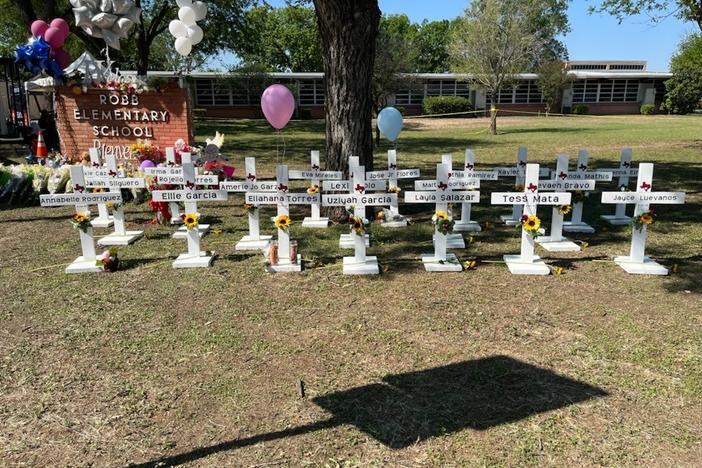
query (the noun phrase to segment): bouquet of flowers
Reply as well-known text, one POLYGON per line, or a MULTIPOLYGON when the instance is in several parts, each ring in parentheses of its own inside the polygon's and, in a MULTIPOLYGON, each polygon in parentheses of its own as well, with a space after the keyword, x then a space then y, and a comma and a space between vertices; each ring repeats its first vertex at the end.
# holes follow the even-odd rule
POLYGON ((90 221, 90 214, 82 212, 77 212, 71 218, 70 222, 74 229, 78 229, 86 233, 89 227, 91 226, 90 221))
POLYGON ((117 249, 112 248, 104 251, 96 260, 96 266, 102 266, 105 272, 114 272, 118 270, 119 264, 119 260, 117 256, 117 249))
POLYGON ((138 140, 137 143, 131 145, 130 149, 133 155, 138 159, 140 163, 149 160, 156 164, 160 163, 164 161, 164 157, 159 147, 153 145, 147 140, 138 140))
POLYGON ((643 212, 637 216, 632 219, 632 223, 634 228, 640 231, 642 230, 644 226, 653 224, 655 221, 656 213, 652 208, 647 211, 643 212))
POLYGON ((352 215, 349 216, 349 223, 351 231, 355 233, 360 236, 364 235, 366 231, 366 226, 370 223, 367 219, 361 216, 352 215))
POLYGON ((438 210, 432 217, 432 223, 436 228, 439 233, 446 235, 453 229, 454 222, 448 211, 442 210, 438 210))

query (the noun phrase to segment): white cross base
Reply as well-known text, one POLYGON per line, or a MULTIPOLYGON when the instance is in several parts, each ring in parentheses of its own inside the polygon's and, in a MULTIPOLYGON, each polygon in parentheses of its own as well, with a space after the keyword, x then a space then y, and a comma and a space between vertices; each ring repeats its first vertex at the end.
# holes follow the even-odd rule
POLYGON ((214 252, 206 252, 200 250, 200 234, 197 229, 186 230, 187 238, 188 252, 179 255, 172 265, 173 269, 192 268, 205 268, 210 267, 214 258, 215 254, 214 252))
MULTIPOLYGON (((526 164, 524 193, 491 193, 491 204, 522 206, 522 215, 536 215, 538 204, 547 204, 554 205, 569 204, 571 197, 569 193, 548 192, 543 194, 538 193, 539 164, 526 164)), ((525 275, 550 275, 550 268, 534 252, 535 238, 521 228, 521 251, 519 255, 504 255, 504 260, 512 274, 525 275)))
MULTIPOLYGON (((581 251, 581 247, 563 235, 564 217, 559 211, 558 206, 554 206, 552 210, 552 215, 550 231, 548 236, 538 236, 534 241, 548 252, 577 252, 581 251)), ((569 166, 568 156, 563 155, 559 155, 557 159, 556 171, 554 171, 558 180, 558 174, 568 173, 568 164, 569 166)))
MULTIPOLYGON (((636 192, 602 192, 602 203, 635 204, 634 216, 638 216, 649 210, 650 204, 683 204, 685 200, 685 192, 653 192, 653 163, 640 163, 638 171, 637 188, 636 192)), ((632 226, 632 237, 629 256, 615 256, 614 261, 629 274, 659 275, 668 275, 668 269, 645 255, 648 225, 643 225, 639 228, 632 226)))
MULTIPOLYGON (((98 207, 98 216, 91 220, 91 226, 98 228, 108 228, 112 226, 114 222, 114 217, 109 215, 109 211, 105 203, 101 203, 97 205, 98 207)), ((102 167, 102 165, 98 148, 90 148, 89 152, 91 168, 98 169, 102 167)))

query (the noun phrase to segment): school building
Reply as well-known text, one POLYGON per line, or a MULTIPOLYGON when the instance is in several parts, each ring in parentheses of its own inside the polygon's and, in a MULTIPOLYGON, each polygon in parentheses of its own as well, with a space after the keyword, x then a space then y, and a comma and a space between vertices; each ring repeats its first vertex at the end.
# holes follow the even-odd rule
MULTIPOLYGON (((642 104, 660 105, 664 99, 665 89, 664 82, 673 75, 667 72, 648 71, 646 61, 572 61, 567 63, 573 77, 572 86, 564 91, 559 107, 550 111, 569 113, 576 104, 588 105, 588 113, 597 115, 614 114, 638 114, 642 104)), ((261 77, 210 72, 192 72, 190 83, 195 108, 209 117, 252 118, 263 117, 260 109, 261 77)), ((484 110, 490 108, 485 93, 479 86, 467 83, 465 76, 448 73, 424 73, 410 75, 408 88, 400 91, 390 98, 390 104, 402 108, 407 115, 421 115, 423 99, 432 96, 461 96, 470 100, 476 110, 484 110)), ((270 73, 265 76, 267 83, 281 83, 290 86, 295 92, 297 108, 297 118, 323 118, 325 94, 324 73, 293 73, 270 73)), ((543 96, 537 84, 537 75, 532 73, 520 74, 515 85, 500 91, 497 105, 503 112, 544 112, 543 96)))

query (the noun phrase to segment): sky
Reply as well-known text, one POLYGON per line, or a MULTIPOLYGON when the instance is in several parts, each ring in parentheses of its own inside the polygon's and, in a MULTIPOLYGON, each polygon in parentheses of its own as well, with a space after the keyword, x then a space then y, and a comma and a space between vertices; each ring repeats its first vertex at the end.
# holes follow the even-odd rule
MULTIPOLYGON (((692 22, 685 23, 675 18, 668 18, 658 25, 652 26, 645 17, 629 17, 619 25, 617 19, 607 15, 595 14, 589 15, 586 8, 594 2, 588 0, 572 0, 569 9, 569 18, 572 30, 564 39, 571 60, 644 60, 648 62, 648 71, 668 71, 670 58, 684 35, 698 30, 692 22)), ((385 14, 405 14, 414 22, 429 20, 450 19, 460 15, 468 4, 467 0, 379 0, 381 11, 385 14)), ((284 6, 284 0, 267 0, 273 6, 284 6)), ((225 63, 234 60, 233 56, 228 56, 223 59, 225 63)))

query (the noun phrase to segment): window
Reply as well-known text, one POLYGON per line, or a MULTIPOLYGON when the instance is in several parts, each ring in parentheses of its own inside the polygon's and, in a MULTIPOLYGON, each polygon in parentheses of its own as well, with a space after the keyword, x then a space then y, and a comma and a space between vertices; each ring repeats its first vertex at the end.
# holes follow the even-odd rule
POLYGON ((309 80, 299 80, 299 104, 302 106, 318 106, 324 105, 324 98, 325 100, 324 92, 325 92, 323 79, 311 79, 309 80))
POLYGON ((576 81, 573 85, 573 103, 590 103, 629 102, 637 102, 638 98, 639 84, 638 80, 627 80, 588 80, 576 81))
POLYGON ((398 91, 395 95, 395 103, 398 105, 422 105, 424 98, 424 92, 422 88, 418 86, 417 88, 411 89, 402 90, 398 91))
POLYGON ((522 80, 515 87, 502 89, 498 94, 498 103, 503 104, 515 104, 538 103, 543 103, 543 96, 535 80, 522 80))
POLYGON ((214 102, 212 85, 213 87, 214 80, 197 79, 195 82, 196 96, 196 101, 197 105, 206 106, 212 106, 214 102))

